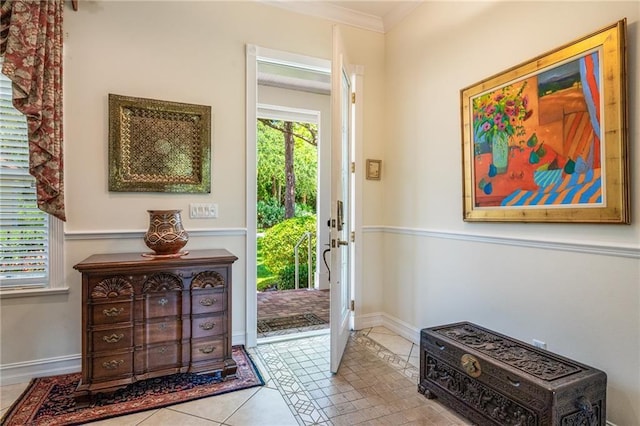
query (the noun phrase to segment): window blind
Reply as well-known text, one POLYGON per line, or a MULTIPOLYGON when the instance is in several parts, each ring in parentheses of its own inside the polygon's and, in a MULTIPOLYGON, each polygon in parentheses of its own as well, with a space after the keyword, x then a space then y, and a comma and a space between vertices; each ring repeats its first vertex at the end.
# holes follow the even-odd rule
POLYGON ((0 73, 0 287, 47 287, 49 275, 49 232, 48 215, 37 208, 35 184, 35 179, 28 173, 29 159, 26 117, 12 106, 11 82, 4 74, 0 73))

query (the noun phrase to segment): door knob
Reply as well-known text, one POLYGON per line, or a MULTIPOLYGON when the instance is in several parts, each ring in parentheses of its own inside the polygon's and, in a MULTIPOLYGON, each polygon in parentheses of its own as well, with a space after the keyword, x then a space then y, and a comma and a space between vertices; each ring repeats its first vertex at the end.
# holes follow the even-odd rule
POLYGON ((338 246, 346 246, 350 243, 347 241, 346 241, 338 239, 337 242, 338 246))

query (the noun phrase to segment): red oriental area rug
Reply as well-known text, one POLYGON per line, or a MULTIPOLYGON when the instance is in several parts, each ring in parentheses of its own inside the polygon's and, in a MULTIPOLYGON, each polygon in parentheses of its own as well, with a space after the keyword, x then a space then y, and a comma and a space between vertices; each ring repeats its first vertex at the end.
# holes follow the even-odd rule
POLYGON ((2 426, 45 425, 49 426, 64 425, 75 425, 162 407, 170 405, 258 386, 263 386, 264 382, 258 370, 243 346, 233 346, 232 355, 237 364, 237 377, 223 381, 220 374, 203 374, 183 373, 136 382, 113 393, 95 395, 89 404, 81 407, 76 406, 73 393, 81 378, 81 373, 67 374, 33 379, 21 396, 4 415, 0 422, 2 426))

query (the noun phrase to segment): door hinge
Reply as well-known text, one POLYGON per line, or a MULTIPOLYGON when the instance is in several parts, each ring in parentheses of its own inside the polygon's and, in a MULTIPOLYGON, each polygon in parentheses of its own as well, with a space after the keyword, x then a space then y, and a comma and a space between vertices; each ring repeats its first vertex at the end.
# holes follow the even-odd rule
POLYGON ((355 243, 355 231, 351 231, 350 235, 350 239, 352 243, 355 243))
POLYGON ((351 165, 351 173, 355 173, 356 166, 355 162, 352 162, 351 165))
POLYGON ((355 302, 356 301, 352 300, 350 302, 350 309, 351 311, 355 311, 355 302))
POLYGON ((356 93, 354 92, 352 92, 351 97, 352 104, 355 104, 356 102, 356 93))

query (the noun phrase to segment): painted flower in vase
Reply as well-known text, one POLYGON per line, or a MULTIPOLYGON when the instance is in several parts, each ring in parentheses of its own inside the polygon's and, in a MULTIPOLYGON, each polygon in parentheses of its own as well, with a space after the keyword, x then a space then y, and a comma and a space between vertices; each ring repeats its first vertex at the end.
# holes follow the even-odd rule
POLYGON ((515 84, 506 86, 492 92, 484 94, 473 99, 473 122, 475 155, 487 152, 492 152, 492 163, 491 174, 498 174, 506 172, 508 165, 509 150, 510 140, 520 137, 524 137, 525 133, 523 122, 531 116, 533 111, 528 109, 528 97, 522 94, 528 82, 524 81, 519 86, 515 84))

